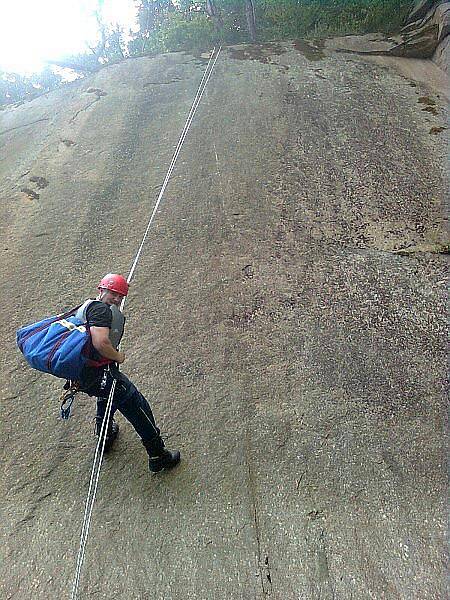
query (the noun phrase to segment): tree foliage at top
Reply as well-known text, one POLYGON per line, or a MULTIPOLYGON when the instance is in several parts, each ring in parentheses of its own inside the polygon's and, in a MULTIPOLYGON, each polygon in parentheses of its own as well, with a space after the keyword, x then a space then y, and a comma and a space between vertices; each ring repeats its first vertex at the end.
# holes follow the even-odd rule
POLYGON ((356 34, 378 31, 389 33, 399 30, 413 4, 412 0, 201 0, 143 0, 138 3, 139 29, 127 49, 130 54, 148 53, 181 50, 204 49, 217 42, 229 44, 251 41, 265 41, 301 37, 323 37, 335 35, 356 34))
POLYGON ((27 100, 30 100, 42 94, 50 91, 60 86, 62 82, 61 76, 52 71, 51 67, 46 67, 41 73, 30 76, 26 76, 15 73, 0 71, 0 105, 13 104, 27 100))
POLYGON ((136 31, 125 32, 119 25, 107 26, 101 17, 101 1, 96 15, 99 35, 97 44, 84 53, 49 62, 49 66, 40 74, 29 78, 13 73, 0 73, 0 105, 14 103, 53 89, 61 83, 61 77, 52 70, 52 65, 72 70, 81 77, 96 71, 106 65, 115 63, 130 57, 161 53, 169 51, 209 49, 216 44, 231 44, 252 41, 260 42, 301 37, 326 37, 335 35, 358 34, 377 31, 391 33, 400 29, 413 5, 413 0, 136 0, 136 31))

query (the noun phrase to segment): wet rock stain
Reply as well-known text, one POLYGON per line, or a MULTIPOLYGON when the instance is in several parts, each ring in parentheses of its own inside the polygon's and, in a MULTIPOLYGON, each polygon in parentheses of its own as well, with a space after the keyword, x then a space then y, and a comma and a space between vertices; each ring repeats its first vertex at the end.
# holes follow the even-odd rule
POLYGON ((232 59, 239 60, 255 60, 265 64, 269 64, 272 62, 271 57, 281 55, 286 53, 286 49, 281 46, 281 45, 273 43, 268 43, 264 44, 250 45, 238 48, 235 47, 227 49, 232 59))
POLYGON ((33 190, 27 187, 21 187, 20 190, 23 193, 31 200, 35 200, 39 199, 40 195, 33 190))
POLYGON ((86 93, 93 93, 97 95, 97 97, 100 97, 108 95, 107 94, 107 92, 98 88, 89 87, 86 91, 86 93))
POLYGON ((436 106, 436 102, 431 98, 428 96, 423 96, 418 98, 418 103, 423 104, 426 106, 421 110, 428 112, 429 112, 434 115, 438 115, 438 110, 436 106))
POLYGON ((317 61, 321 60, 325 58, 325 54, 323 50, 325 46, 325 40, 319 40, 315 42, 315 45, 309 43, 304 40, 297 39, 293 43, 294 49, 301 53, 307 60, 312 61, 317 61))
POLYGON ((442 127, 432 127, 429 132, 430 134, 435 135, 436 135, 446 130, 448 128, 444 126, 440 126, 442 127))
POLYGON ((330 576, 328 551, 326 541, 327 533, 324 527, 317 521, 312 520, 307 527, 307 534, 305 540, 308 546, 310 561, 310 571, 309 575, 311 592, 311 597, 318 598, 325 600, 330 600, 335 598, 334 588, 330 576))
POLYGON ((48 186, 49 182, 43 177, 39 176, 31 176, 29 179, 30 182, 35 183, 38 188, 42 189, 48 186))

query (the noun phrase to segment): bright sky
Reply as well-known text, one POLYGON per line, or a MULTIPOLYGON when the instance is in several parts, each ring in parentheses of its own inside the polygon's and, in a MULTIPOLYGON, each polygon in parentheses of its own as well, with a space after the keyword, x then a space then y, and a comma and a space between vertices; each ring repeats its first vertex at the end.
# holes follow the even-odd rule
POLYGON ((61 57, 86 51, 88 45, 94 45, 97 39, 97 26, 94 13, 100 3, 104 20, 112 24, 119 23, 127 33, 130 28, 136 29, 136 6, 134 0, 1 0, 0 15, 0 70, 29 74, 40 71, 45 65, 46 59, 57 59, 61 57))

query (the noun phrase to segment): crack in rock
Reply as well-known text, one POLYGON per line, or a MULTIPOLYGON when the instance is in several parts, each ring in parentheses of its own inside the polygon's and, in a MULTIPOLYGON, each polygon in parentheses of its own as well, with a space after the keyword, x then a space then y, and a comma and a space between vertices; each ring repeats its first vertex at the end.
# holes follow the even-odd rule
POLYGON ((42 118, 28 123, 7 129, 6 130, 0 131, 0 135, 14 131, 18 129, 32 125, 40 122, 47 121, 51 120, 48 118, 42 118))

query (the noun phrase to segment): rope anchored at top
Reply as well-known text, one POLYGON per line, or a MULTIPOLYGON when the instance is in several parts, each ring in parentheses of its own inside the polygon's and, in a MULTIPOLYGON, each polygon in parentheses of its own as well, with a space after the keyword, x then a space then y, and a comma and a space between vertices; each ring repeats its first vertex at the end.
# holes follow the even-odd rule
MULTIPOLYGON (((95 452, 86 502, 76 566, 76 570, 72 588, 71 600, 76 600, 78 596, 81 572, 84 560, 87 541, 98 484, 106 440, 106 425, 109 421, 115 389, 116 379, 112 384, 95 452)), ((141 242, 127 277, 127 282, 130 283, 133 277, 151 226, 168 184, 183 144, 209 81, 221 51, 221 47, 213 49, 196 94, 170 163, 169 167, 149 220, 141 242)), ((124 297, 119 308, 123 310, 126 297, 124 297)))

